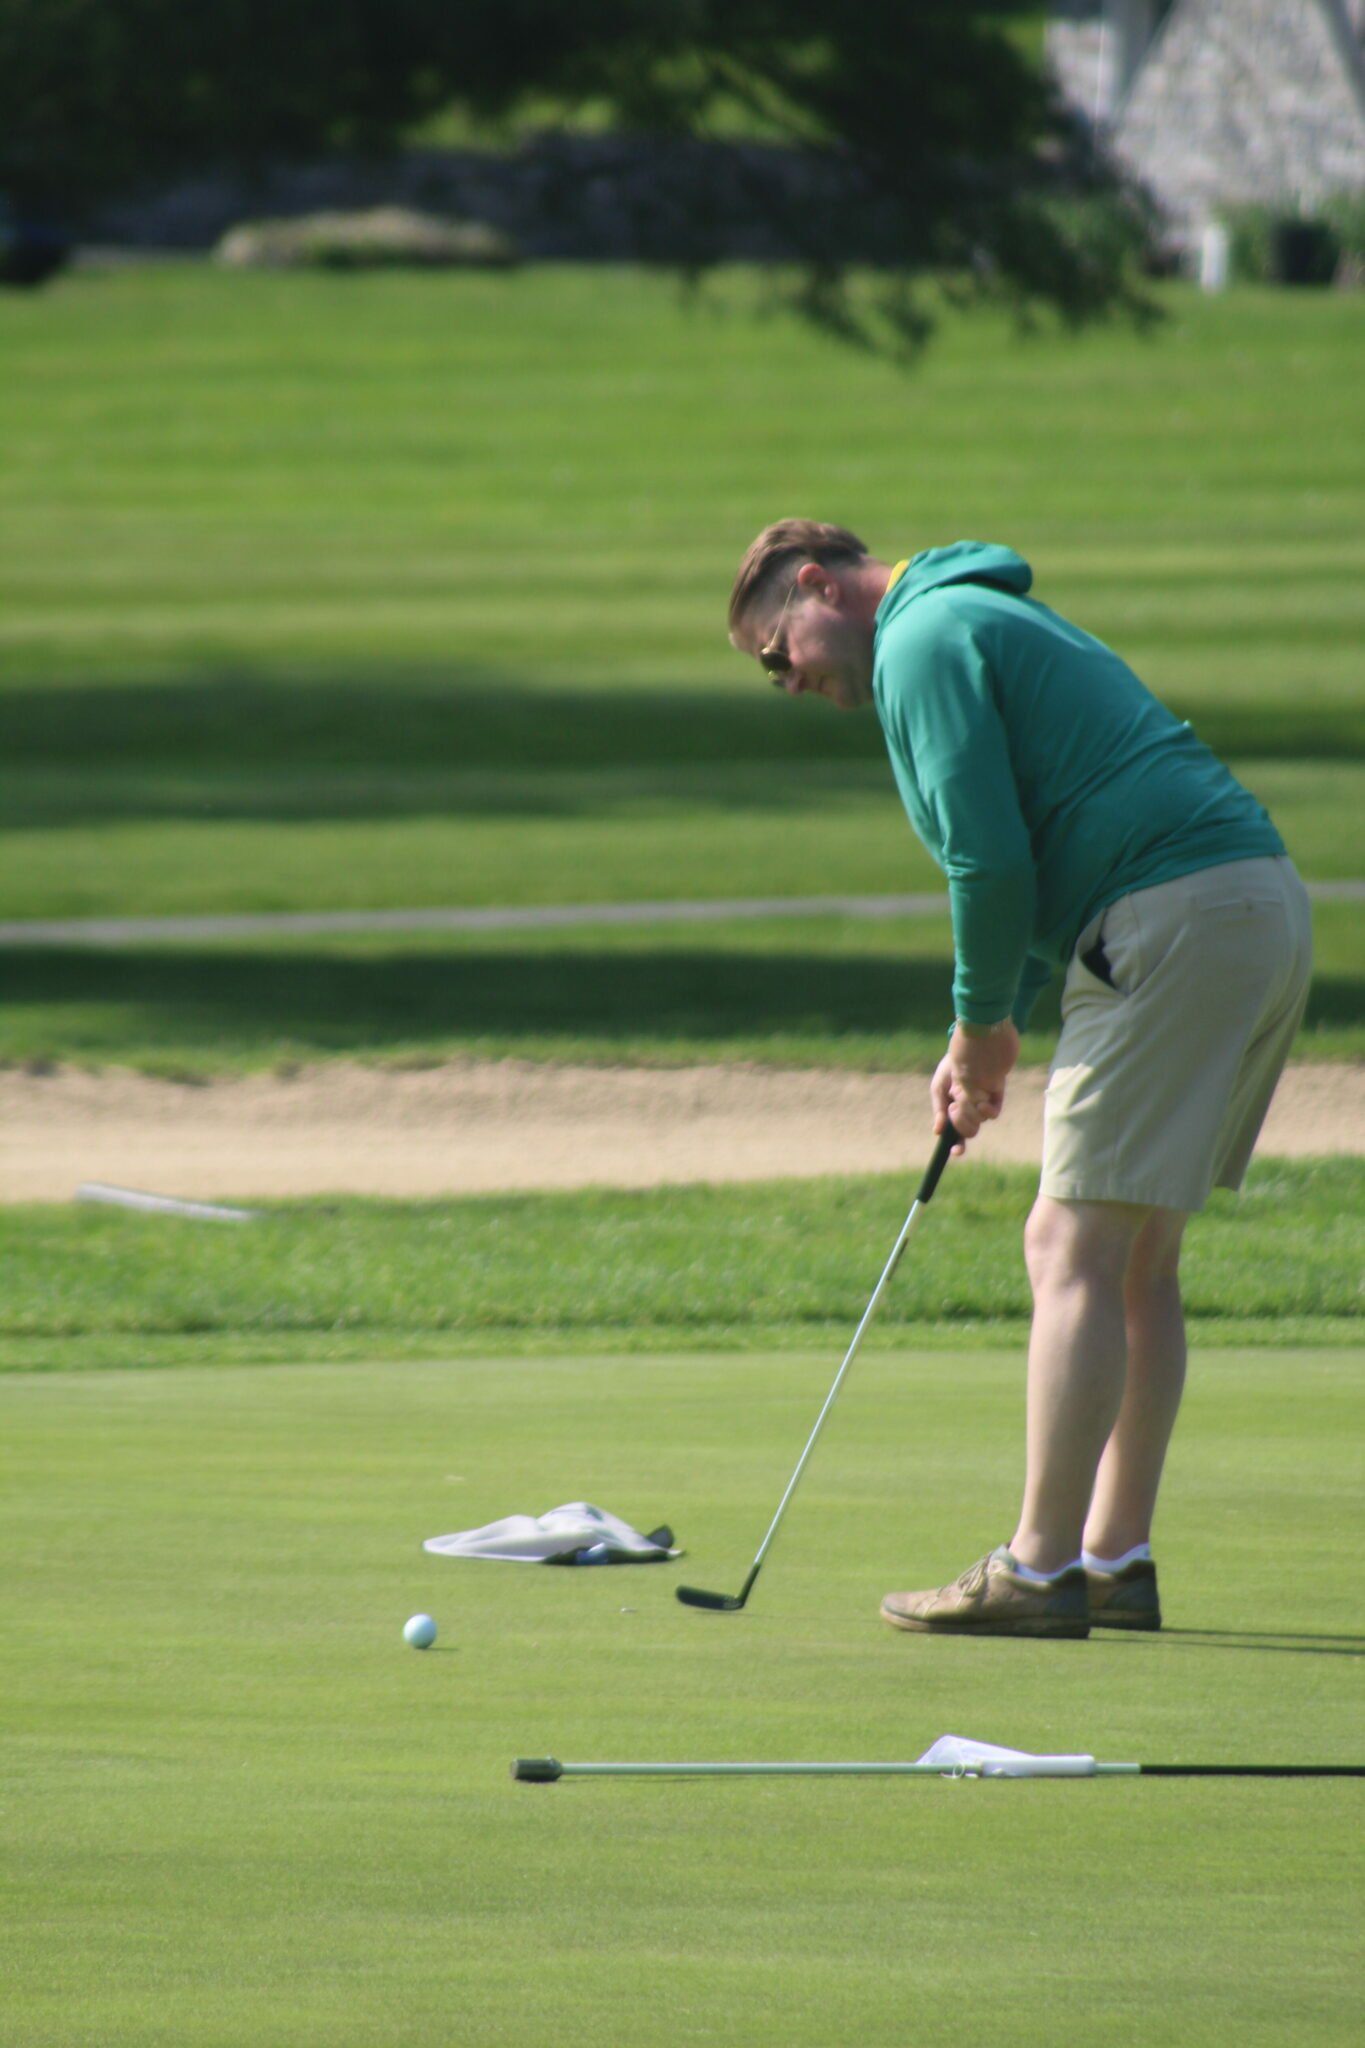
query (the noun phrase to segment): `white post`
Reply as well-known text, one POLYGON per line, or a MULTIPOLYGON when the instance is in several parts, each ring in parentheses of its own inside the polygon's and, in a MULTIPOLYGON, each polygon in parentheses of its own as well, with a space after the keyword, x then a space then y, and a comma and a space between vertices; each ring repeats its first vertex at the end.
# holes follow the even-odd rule
POLYGON ((1204 292, 1219 293, 1226 289, 1229 281, 1230 238, 1226 227, 1220 221, 1210 220, 1202 228, 1199 243, 1199 283, 1204 292))

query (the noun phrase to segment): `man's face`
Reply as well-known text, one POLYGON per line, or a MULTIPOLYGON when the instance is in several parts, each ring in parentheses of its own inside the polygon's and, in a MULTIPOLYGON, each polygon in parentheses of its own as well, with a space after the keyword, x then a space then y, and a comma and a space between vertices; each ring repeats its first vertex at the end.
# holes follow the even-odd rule
POLYGON ((872 703, 873 631, 857 617, 835 573, 808 564, 797 583, 778 584, 775 597, 759 602, 734 638, 743 651, 756 657, 769 648, 786 655, 790 666, 771 680, 789 695, 817 694, 846 712, 863 708, 872 703))

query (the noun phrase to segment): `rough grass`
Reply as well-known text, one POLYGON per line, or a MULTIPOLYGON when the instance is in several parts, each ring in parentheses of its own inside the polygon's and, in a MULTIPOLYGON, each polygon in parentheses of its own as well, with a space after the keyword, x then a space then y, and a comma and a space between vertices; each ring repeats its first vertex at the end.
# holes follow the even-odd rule
MULTIPOLYGON (((78 1369, 141 1361, 292 1355, 381 1357, 473 1347, 521 1352, 624 1348, 641 1354, 676 1348, 822 1343, 843 1350, 862 1312, 914 1192, 903 1176, 883 1175, 749 1185, 509 1196, 420 1203, 345 1200, 268 1206, 251 1225, 217 1226, 105 1209, 22 1208, 5 1211, 7 1289, 0 1317, 0 1366, 78 1369)), ((1365 1165, 1352 1159, 1255 1163, 1241 1200, 1220 1193, 1191 1228, 1183 1271, 1187 1310, 1203 1341, 1281 1342, 1286 1317, 1338 1341, 1364 1309, 1359 1256, 1365 1165)), ((972 1164, 952 1171, 918 1231, 874 1326, 882 1342, 924 1342, 923 1326, 958 1326, 979 1342, 989 1326, 1016 1343, 1030 1306, 1020 1233, 1037 1184, 1034 1173, 972 1164)))
POLYGON ((887 1588, 940 1581, 1008 1532, 1019 1488, 1022 1399, 1018 1361, 985 1353, 868 1355, 844 1392, 746 1613, 728 1617, 684 1611, 673 1584, 737 1585, 829 1381, 829 1362, 779 1353, 553 1359, 8 1379, 0 1387, 9 1476, 0 1496, 5 1855, 0 1940, 8 2037, 28 2048, 246 2048, 404 2048, 793 2043, 1038 2048, 1091 2039, 1133 2048, 1342 2048, 1358 2039, 1357 1920, 1363 1788, 1353 1783, 1116 1780, 1066 1784, 815 1782, 511 1784, 512 1757, 910 1758, 943 1732, 1137 1761, 1359 1761, 1358 1672, 1365 1636, 1339 1561, 1358 1510, 1359 1373, 1346 1353, 1196 1352, 1158 1535, 1167 1633, 1065 1644, 916 1641, 878 1623, 887 1588), (425 1558, 423 1537, 582 1496, 679 1533, 687 1563, 632 1571, 558 1572, 425 1558), (425 1657, 404 1648, 403 1619, 431 1610, 442 1636, 425 1657))

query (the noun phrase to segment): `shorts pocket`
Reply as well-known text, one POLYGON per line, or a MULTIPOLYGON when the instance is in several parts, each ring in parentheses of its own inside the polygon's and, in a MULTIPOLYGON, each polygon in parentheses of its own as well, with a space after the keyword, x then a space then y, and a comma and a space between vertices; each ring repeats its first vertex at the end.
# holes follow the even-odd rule
POLYGON ((1111 977, 1110 984, 1118 995, 1125 998, 1134 995, 1145 977, 1140 921, 1133 897, 1129 896, 1119 899, 1107 908, 1101 921, 1100 934, 1111 977))

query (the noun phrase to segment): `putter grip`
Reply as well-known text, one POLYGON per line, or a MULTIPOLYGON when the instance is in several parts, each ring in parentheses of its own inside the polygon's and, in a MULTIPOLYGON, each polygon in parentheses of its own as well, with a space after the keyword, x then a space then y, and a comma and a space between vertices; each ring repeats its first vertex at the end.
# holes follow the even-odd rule
POLYGON ((512 1776, 515 1781, 544 1783, 558 1781, 562 1774, 562 1766, 555 1758, 517 1758, 512 1765, 512 1776))
POLYGON ((927 1204, 933 1196, 944 1171, 953 1146, 959 1142, 959 1135, 949 1120, 940 1137, 919 1189, 917 1197, 918 1202, 927 1204))

